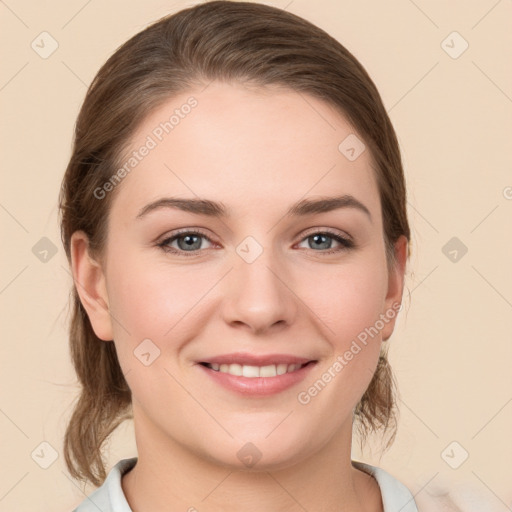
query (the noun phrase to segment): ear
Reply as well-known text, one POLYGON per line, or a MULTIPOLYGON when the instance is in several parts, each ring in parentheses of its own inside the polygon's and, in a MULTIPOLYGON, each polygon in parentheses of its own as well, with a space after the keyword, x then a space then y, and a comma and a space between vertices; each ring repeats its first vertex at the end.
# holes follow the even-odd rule
POLYGON ((387 341, 393 332, 399 310, 399 306, 402 302, 405 272, 407 258, 408 240, 403 234, 394 244, 395 258, 395 262, 389 273, 388 280, 388 291, 384 305, 383 316, 385 325, 382 331, 382 340, 387 341))
POLYGON ((72 234, 70 246, 71 250, 72 272, 75 285, 82 304, 86 311, 95 334, 101 339, 105 341, 113 341, 113 333, 107 292, 104 272, 100 264, 91 257, 89 250, 89 240, 87 235, 82 231, 77 231, 72 234))

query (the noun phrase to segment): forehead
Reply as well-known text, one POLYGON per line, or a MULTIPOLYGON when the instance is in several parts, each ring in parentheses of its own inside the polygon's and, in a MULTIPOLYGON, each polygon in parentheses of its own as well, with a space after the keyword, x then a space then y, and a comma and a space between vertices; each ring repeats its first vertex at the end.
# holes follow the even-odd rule
POLYGON ((117 187, 113 209, 122 209, 124 214, 134 217, 144 203, 168 196, 202 197, 222 202, 238 213, 249 213, 249 208, 283 208, 306 196, 351 194, 368 203, 380 203, 369 150, 365 149, 360 136, 345 118, 326 103, 309 95, 275 87, 260 89, 248 88, 242 85, 213 82, 204 89, 192 89, 171 98, 148 115, 135 132, 121 163, 128 172, 117 187))

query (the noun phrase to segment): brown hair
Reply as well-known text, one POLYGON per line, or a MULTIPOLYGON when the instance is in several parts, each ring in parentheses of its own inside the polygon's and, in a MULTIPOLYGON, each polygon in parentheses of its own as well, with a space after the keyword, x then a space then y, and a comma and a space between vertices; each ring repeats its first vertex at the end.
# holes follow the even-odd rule
MULTIPOLYGON (((98 201, 93 192, 108 180, 121 161, 121 156, 135 130, 148 113, 177 93, 214 80, 264 87, 275 86, 311 95, 328 103, 344 116, 356 129, 369 149, 380 193, 388 266, 394 265, 394 244, 402 234, 410 239, 406 208, 406 191, 399 147, 394 130, 375 86, 366 71, 351 53, 327 33, 304 19, 283 10, 261 4, 229 1, 211 1, 191 7, 157 21, 124 43, 102 66, 89 88, 76 122, 72 154, 65 173, 60 194, 61 238, 70 263, 70 235, 81 229, 89 236, 90 250, 100 261, 106 240, 109 209, 115 191, 98 201)), ((64 439, 64 454, 67 467, 74 478, 89 481, 98 487, 105 480, 106 474, 101 447, 121 422, 131 417, 131 393, 117 359, 114 343, 102 341, 95 333, 73 285, 70 333, 70 353, 81 387, 64 439)), ((394 383, 386 355, 382 352, 373 379, 354 412, 364 438, 369 431, 386 430, 395 419, 394 383)))

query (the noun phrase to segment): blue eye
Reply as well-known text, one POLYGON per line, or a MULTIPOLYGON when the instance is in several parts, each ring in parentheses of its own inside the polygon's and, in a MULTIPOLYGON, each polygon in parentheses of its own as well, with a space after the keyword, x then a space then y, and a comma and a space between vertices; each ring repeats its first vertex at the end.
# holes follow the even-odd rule
POLYGON ((312 249, 315 245, 321 249, 329 249, 327 250, 319 251, 324 254, 330 254, 353 248, 354 244, 351 240, 329 231, 323 232, 316 232, 309 235, 302 240, 314 240, 309 245, 312 249), (342 246, 331 250, 332 240, 334 240, 342 246))
POLYGON ((159 243, 158 246, 162 248, 165 252, 179 253, 180 255, 189 256, 197 255, 198 250, 200 250, 202 244, 201 242, 203 238, 211 242, 211 241, 206 235, 199 231, 195 231, 183 230, 159 243), (175 241, 178 241, 178 248, 172 247, 169 245, 175 241))
MULTIPOLYGON (((198 230, 182 230, 159 243, 158 247, 167 252, 185 256, 196 256, 203 250, 202 245, 203 240, 213 243, 208 236, 198 230), (170 245, 177 241, 177 247, 170 245)), ((325 255, 341 252, 355 247, 354 242, 350 239, 329 231, 317 231, 308 235, 301 240, 301 243, 308 240, 314 241, 308 244, 310 249, 320 254, 325 255), (336 241, 341 247, 332 248, 332 240, 336 241), (321 250, 314 249, 315 246, 321 250)))

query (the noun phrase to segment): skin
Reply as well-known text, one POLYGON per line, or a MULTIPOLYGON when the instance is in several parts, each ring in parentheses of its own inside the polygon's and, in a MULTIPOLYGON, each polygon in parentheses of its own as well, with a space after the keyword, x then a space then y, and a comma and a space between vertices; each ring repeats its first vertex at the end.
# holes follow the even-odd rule
POLYGON ((394 328, 396 316, 307 404, 298 403, 297 393, 309 389, 361 332, 402 299, 407 242, 404 236, 394 245, 398 264, 388 273, 378 190, 368 150, 351 162, 337 148, 350 133, 356 133, 344 117, 322 101, 284 89, 255 90, 239 85, 214 82, 204 89, 194 89, 173 98, 147 116, 131 141, 130 151, 139 148, 154 129, 193 94, 199 104, 118 184, 109 217, 107 246, 101 262, 88 253, 87 236, 77 231, 72 237, 72 266, 77 288, 97 336, 106 342, 114 341, 123 372, 132 391, 138 463, 122 480, 123 489, 133 512, 181 510, 216 511, 307 510, 382 511, 381 495, 375 479, 351 466, 352 415, 375 370, 382 342, 388 339, 394 328), (246 397, 215 384, 196 363, 212 356, 241 351, 257 354, 293 354, 318 361, 302 383, 269 397, 246 397), (170 196, 215 200, 230 208, 232 216, 220 219, 162 207, 137 220, 138 212, 151 201, 170 196), (371 218, 357 208, 344 208, 303 217, 285 217, 288 207, 300 199, 325 197, 351 194, 368 208, 371 218), (158 244, 182 228, 201 228, 208 238, 198 238, 194 256, 183 255, 183 238, 169 243, 179 254, 164 251, 158 244), (138 345, 148 337, 160 350, 160 356, 147 367, 133 354, 138 345), (235 249, 249 235, 264 249, 261 255, 249 264, 235 249), (328 229, 353 239, 357 247, 346 249, 332 237, 316 243, 310 236, 328 229), (263 454, 256 465, 248 468, 236 454, 249 441, 263 454), (324 254, 339 247, 339 253, 324 254))

